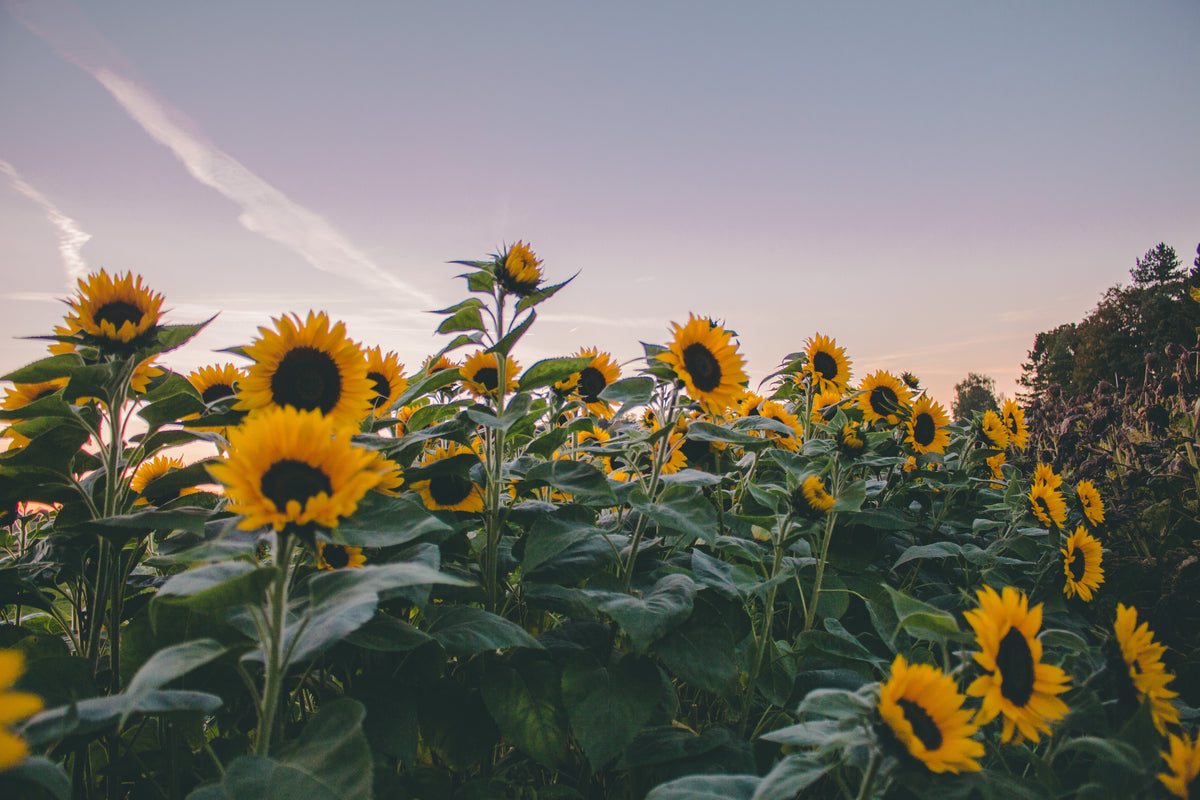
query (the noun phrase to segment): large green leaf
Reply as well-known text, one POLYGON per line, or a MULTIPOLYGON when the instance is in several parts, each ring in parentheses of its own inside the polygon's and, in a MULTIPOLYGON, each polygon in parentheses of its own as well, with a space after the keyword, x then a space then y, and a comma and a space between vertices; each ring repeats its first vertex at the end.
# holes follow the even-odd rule
POLYGON ((343 697, 322 704, 316 715, 308 722, 296 743, 276 757, 244 756, 235 759, 227 768, 220 783, 199 788, 188 795, 189 800, 341 800, 347 798, 369 798, 372 792, 373 764, 370 750, 362 725, 366 713, 362 703, 343 697))
POLYGON ((810 754, 793 754, 784 757, 762 780, 752 796, 752 800, 791 800, 818 781, 836 762, 822 760, 810 754))
POLYGON ((535 520, 525 543, 522 566, 526 572, 533 572, 540 566, 574 545, 596 538, 604 536, 606 532, 598 528, 575 521, 549 516, 541 516, 535 520))
POLYGON ((562 677, 562 693, 572 731, 595 772, 622 753, 653 714, 662 692, 659 670, 649 658, 627 655, 610 668, 604 668, 591 654, 581 653, 571 657, 564 669, 562 677))
POLYGON ((440 642, 448 654, 462 656, 508 647, 521 647, 541 649, 542 645, 520 626, 504 618, 473 606, 456 605, 436 606, 425 608, 425 615, 429 622, 428 633, 440 642))
POLYGON ((685 575, 676 573, 663 576, 642 598, 618 594, 609 596, 598 604, 598 609, 609 615, 629 637, 635 649, 643 653, 650 645, 681 624, 693 613, 693 602, 697 589, 693 580, 685 575))
POLYGON ((616 505, 617 499, 603 473, 593 465, 585 462, 566 459, 559 459, 540 463, 528 470, 525 476, 526 481, 535 485, 545 484, 571 495, 576 502, 591 505, 616 505))
POLYGON ((667 782, 656 787, 646 796, 645 800, 751 800, 762 779, 755 775, 693 775, 667 782))
POLYGON ((55 763, 41 756, 32 756, 0 773, 0 796, 7 798, 27 798, 48 796, 57 800, 71 800, 72 794, 71 780, 61 765, 55 763))
POLYGON ((718 529, 716 514, 711 504, 698 487, 682 484, 670 484, 659 496, 656 502, 649 502, 643 492, 635 490, 630 497, 633 506, 660 527, 676 531, 691 539, 699 539, 714 545, 718 529))
POLYGON ((490 763, 494 748, 499 742, 499 733, 478 691, 466 688, 453 679, 446 678, 424 687, 418 700, 421 739, 451 770, 462 771, 472 769, 486 760, 490 763))
POLYGON ((553 662, 541 659, 527 658, 514 660, 513 665, 495 663, 487 665, 481 685, 482 697, 501 733, 507 740, 549 769, 561 769, 569 760, 568 720, 562 700, 560 671, 553 662))
POLYGON ((702 592, 695 598, 694 611, 686 621, 654 644, 654 650, 662 659, 671 674, 692 686, 722 695, 734 687, 738 674, 739 659, 735 648, 750 631, 749 620, 740 604, 714 596, 712 592, 702 592))
MULTIPOLYGON (((157 690, 163 686, 195 669, 218 658, 225 653, 226 649, 222 644, 212 639, 200 639, 165 647, 157 652, 139 668, 124 690, 124 694, 132 698, 136 698, 157 690)), ((123 726, 133 708, 127 708, 120 721, 123 726)))
POLYGON ((945 611, 904 594, 884 584, 884 587, 892 601, 898 623, 896 633, 902 629, 915 638, 936 641, 969 641, 971 637, 961 632, 953 615, 945 611))
POLYGON ((71 705, 61 706, 41 712, 27 721, 21 731, 22 737, 34 747, 71 737, 94 737, 107 730, 118 727, 123 720, 135 713, 154 714, 184 711, 197 711, 210 714, 222 705, 221 698, 205 692, 177 690, 149 690, 136 695, 121 694, 87 699, 71 705))
POLYGON ((592 361, 590 356, 546 359, 537 362, 528 368, 521 376, 519 380, 518 391, 525 392, 550 385, 584 369, 592 361))
POLYGON ((451 532, 450 526, 430 513, 418 496, 412 493, 405 493, 397 497, 390 497, 372 492, 360 502, 357 510, 353 515, 339 524, 335 535, 339 540, 351 545, 361 547, 386 547, 405 543, 423 537, 445 535, 451 532))

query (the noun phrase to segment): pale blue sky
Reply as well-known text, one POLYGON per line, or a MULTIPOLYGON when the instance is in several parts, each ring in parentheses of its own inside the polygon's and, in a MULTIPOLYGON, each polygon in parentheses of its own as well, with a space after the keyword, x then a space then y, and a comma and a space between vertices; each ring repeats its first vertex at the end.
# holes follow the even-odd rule
POLYGON ((48 332, 61 313, 72 269, 133 269, 166 295, 171 321, 194 321, 220 310, 219 322, 172 362, 182 370, 219 360, 213 349, 248 342, 273 314, 325 308, 366 344, 397 350, 411 368, 438 346, 428 309, 455 302, 464 292, 447 260, 479 257, 519 238, 531 242, 553 280, 582 272, 545 310, 517 357, 524 364, 593 344, 630 359, 691 311, 722 318, 737 331, 756 379, 818 330, 845 346, 857 378, 875 369, 913 370, 947 406, 953 384, 971 370, 990 373, 1008 394, 1035 332, 1081 317, 1145 250, 1165 240, 1190 264, 1200 237, 1200 6, 1197 2, 541 3, 86 2, 0 0, 0 258, 7 312, 0 321, 0 369, 38 358, 42 345, 11 338, 48 332))

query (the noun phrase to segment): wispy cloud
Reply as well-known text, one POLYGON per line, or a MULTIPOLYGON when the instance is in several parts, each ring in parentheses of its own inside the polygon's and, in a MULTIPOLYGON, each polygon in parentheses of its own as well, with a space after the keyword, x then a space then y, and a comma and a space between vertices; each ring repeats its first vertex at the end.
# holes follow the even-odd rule
POLYGON ((209 141, 186 116, 155 95, 145 84, 132 78, 125 59, 91 26, 75 6, 62 0, 47 0, 37 3, 22 3, 9 0, 5 3, 19 21, 54 47, 59 56, 83 69, 106 88, 126 113, 154 140, 170 149, 194 179, 222 194, 242 210, 237 220, 249 230, 292 250, 315 268, 376 290, 383 290, 424 306, 433 306, 437 300, 386 271, 344 237, 328 220, 300 205, 209 141))
POLYGON ((19 192, 38 204, 44 212, 48 221, 53 225, 57 232, 59 250, 66 273, 66 282, 68 290, 75 290, 76 282, 87 274, 87 265, 81 253, 81 249, 91 238, 90 234, 83 231, 73 219, 64 214, 40 192, 22 178, 8 161, 0 159, 0 172, 4 173, 13 187, 19 192))

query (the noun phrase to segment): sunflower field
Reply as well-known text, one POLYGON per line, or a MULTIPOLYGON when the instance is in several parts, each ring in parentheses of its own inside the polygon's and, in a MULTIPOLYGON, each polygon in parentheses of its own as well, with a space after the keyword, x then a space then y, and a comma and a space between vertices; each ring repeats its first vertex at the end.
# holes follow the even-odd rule
MULTIPOLYGON (((1032 430, 1016 401, 957 425, 909 373, 857 375, 835 339, 814 332, 760 385, 750 389, 735 331, 705 316, 664 324, 665 338, 628 365, 594 349, 523 364, 520 341, 565 282, 552 283, 531 248, 521 242, 481 261, 463 261, 464 300, 438 312, 445 346, 407 374, 395 354, 351 340, 343 324, 315 310, 265 321, 253 341, 229 346, 224 361, 183 376, 159 361, 207 324, 164 321, 161 296, 134 274, 95 273, 81 281, 45 357, 7 375, 0 485, 0 798, 557 800, 787 800, 791 798, 1053 798, 1200 797, 1196 696, 1124 578, 1112 581, 1109 487, 1120 483, 1127 461, 1087 471, 1058 440, 1079 418, 1032 430)), ((1170 446, 1191 455, 1169 497, 1176 521, 1198 520, 1197 407, 1182 409, 1170 446)))

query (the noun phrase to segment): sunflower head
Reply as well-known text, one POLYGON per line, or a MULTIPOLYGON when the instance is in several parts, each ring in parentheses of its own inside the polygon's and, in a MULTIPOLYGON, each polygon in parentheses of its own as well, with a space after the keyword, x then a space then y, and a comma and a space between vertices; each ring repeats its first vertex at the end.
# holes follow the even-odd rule
POLYGON ((803 426, 796 415, 792 414, 784 405, 776 401, 764 401, 759 410, 759 415, 766 418, 771 419, 787 427, 790 433, 765 428, 762 432, 775 446, 790 452, 798 452, 804 436, 803 426))
POLYGON ((589 412, 606 419, 611 418, 613 411, 609 404, 599 398, 599 394, 609 385, 620 378, 620 370, 608 352, 598 352, 597 348, 584 348, 575 355, 579 357, 590 357, 592 361, 578 373, 574 373, 575 383, 572 388, 586 406, 589 412))
POLYGON ((1009 436, 1009 445, 1019 450, 1024 450, 1028 443, 1029 434, 1023 410, 1014 399, 1008 398, 1003 401, 1001 408, 1000 416, 1009 436))
POLYGON ((1102 566, 1102 547, 1100 542, 1088 532, 1084 526, 1078 526, 1066 542, 1066 547, 1060 550, 1064 557, 1065 582, 1063 592, 1069 598, 1077 596, 1084 601, 1091 602, 1094 593, 1104 581, 1104 572, 1102 566))
MULTIPOLYGON (((470 478, 466 470, 437 471, 430 477, 413 482, 410 487, 420 495, 427 509, 472 512, 483 512, 483 496, 481 487, 470 478)), ((429 467, 439 461, 463 455, 477 455, 474 450, 459 444, 454 443, 445 445, 438 445, 422 459, 420 467, 429 467)))
POLYGON ((372 383, 372 393, 369 400, 373 412, 377 414, 386 413, 399 398, 408 386, 408 382, 403 376, 404 365, 400 363, 396 352, 388 351, 385 355, 377 346, 366 351, 367 377, 372 383))
POLYGON ((843 425, 835 435, 836 440, 839 450, 848 456, 855 457, 861 454, 866 448, 866 433, 860 426, 852 424, 843 425))
POLYGON ((926 396, 921 396, 913 406, 912 411, 905 424, 907 432, 906 441, 916 453, 944 453, 949 443, 948 427, 950 420, 943 407, 926 396))
POLYGON ((828 493, 821 478, 815 475, 810 475, 803 480, 800 485, 791 494, 792 505, 794 512, 803 517, 814 517, 830 513, 836 501, 834 497, 828 493))
POLYGON ((367 363, 358 344, 348 338, 342 322, 331 326, 327 314, 310 312, 303 322, 295 315, 275 319, 275 330, 259 327, 260 336, 245 352, 255 362, 238 388, 237 410, 248 410, 273 407, 290 407, 300 411, 315 411, 332 418, 342 425, 356 426, 369 411, 373 385, 367 375, 367 363))
POLYGON ((986 463, 989 469, 990 476, 993 481, 991 485, 994 488, 1001 488, 1005 485, 996 482, 1006 480, 1002 468, 1006 462, 1006 455, 1002 452, 986 458, 986 463))
POLYGON ((1117 677, 1119 704, 1126 707, 1131 714, 1142 702, 1149 702, 1154 723, 1160 734, 1165 734, 1167 724, 1179 724, 1179 712, 1171 701, 1179 694, 1166 686, 1174 680, 1174 675, 1167 671, 1162 659, 1167 647, 1155 641, 1147 621, 1138 624, 1137 609, 1118 603, 1114 630, 1121 657, 1114 670, 1117 677))
POLYGON ((24 672, 25 655, 22 650, 0 650, 0 773, 21 763, 28 754, 28 747, 25 742, 14 734, 9 732, 8 727, 42 710, 44 704, 41 698, 33 694, 17 691, 9 691, 24 672))
POLYGON ((863 414, 865 421, 869 424, 879 421, 887 425, 893 426, 899 423, 900 417, 911 404, 911 392, 904 382, 882 369, 865 378, 859 388, 859 394, 856 401, 863 414))
POLYGON ((542 278, 541 261, 523 241, 518 241, 495 261, 494 274, 503 291, 523 298, 535 293, 542 278))
POLYGON ((340 543, 328 542, 317 540, 317 565, 319 570, 333 570, 363 567, 367 563, 361 548, 340 543))
POLYGON ((1099 493, 1092 482, 1087 480, 1080 480, 1077 485, 1076 492, 1086 520, 1090 526, 1096 527, 1102 524, 1105 518, 1104 504, 1099 493))
POLYGON ((803 374, 809 377, 813 389, 818 392, 835 389, 839 394, 843 392, 848 384, 850 376, 850 363, 845 354, 844 348, 837 346, 834 340, 818 333, 806 341, 805 351, 806 359, 803 369, 803 374))
POLYGON ((183 469, 185 465, 182 457, 172 457, 161 455, 141 464, 135 471, 130 480, 130 489, 139 495, 134 505, 149 505, 162 506, 184 495, 194 493, 198 490, 194 487, 173 487, 164 491, 155 489, 151 484, 172 472, 183 469), (147 487, 153 490, 148 492, 147 487))
POLYGON ((230 511, 245 516, 238 526, 249 531, 269 525, 279 532, 287 526, 318 525, 329 529, 354 512, 360 499, 383 479, 382 466, 373 451, 354 446, 351 440, 352 430, 317 411, 299 411, 287 406, 268 408, 252 415, 229 435, 230 449, 228 459, 207 467, 212 475, 226 487, 230 511))
POLYGON ((1056 474, 1049 465, 1039 462, 1035 467, 1031 481, 1033 485, 1043 485, 1051 489, 1058 489, 1062 483, 1062 477, 1056 474))
POLYGON ((64 388, 68 382, 68 378, 60 378, 49 381, 32 383, 16 383, 10 388, 6 389, 6 395, 0 406, 7 411, 15 411, 52 395, 64 388))
MULTIPOLYGON (((481 350, 468 357, 459 369, 464 388, 472 394, 482 399, 496 399, 499 394, 499 360, 496 353, 481 350)), ((520 367, 511 357, 505 356, 504 394, 515 391, 518 385, 517 375, 520 367)))
POLYGON ((188 380, 200 395, 206 405, 229 400, 236 396, 239 382, 244 379, 246 373, 229 362, 221 365, 207 366, 197 369, 188 375, 188 380))
POLYGON ((977 446, 995 450, 1002 450, 1007 447, 1009 440, 1009 433, 999 415, 994 411, 988 410, 981 417, 976 430, 977 436, 977 446))
POLYGON ((673 323, 674 339, 666 351, 657 358, 672 367, 678 380, 683 382, 690 397, 701 404, 712 414, 723 414, 739 397, 748 378, 744 370, 744 360, 731 340, 733 334, 716 325, 708 319, 689 315, 689 322, 683 326, 673 323))
MULTIPOLYGON (((1200 737, 1193 739, 1185 732, 1180 736, 1171 733, 1168 738, 1169 751, 1160 753, 1166 764, 1167 772, 1159 773, 1157 777, 1171 794, 1183 800, 1200 797, 1200 786, 1196 778, 1200 775, 1200 737)), ((1192 297, 1200 303, 1200 290, 1192 288, 1192 297)))
POLYGON ((813 395, 810 418, 814 424, 821 424, 831 420, 836 412, 837 405, 843 398, 843 393, 835 388, 830 388, 813 395))
POLYGON ((102 343, 128 345, 141 340, 156 328, 161 314, 162 295, 152 292, 139 275, 135 280, 132 272, 110 277, 104 269, 78 281, 78 295, 68 302, 71 310, 66 319, 66 328, 73 332, 80 332, 102 343))
POLYGON ((972 738, 978 729, 971 721, 972 713, 962 708, 965 698, 958 690, 954 679, 932 666, 925 664, 909 665, 902 655, 897 655, 891 667, 889 679, 881 685, 877 710, 885 726, 880 728, 885 741, 890 740, 898 745, 901 752, 909 756, 934 773, 976 771, 981 769, 978 758, 984 755, 983 744, 972 738))
POLYGON ((1028 498, 1035 516, 1047 527, 1060 527, 1065 523, 1067 510, 1065 501, 1058 489, 1053 489, 1044 484, 1034 483, 1028 494, 1028 498))

